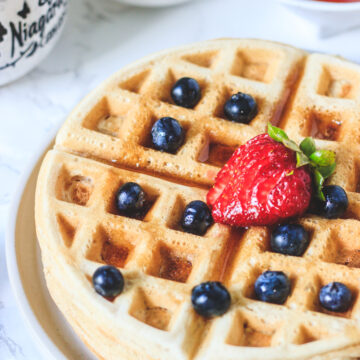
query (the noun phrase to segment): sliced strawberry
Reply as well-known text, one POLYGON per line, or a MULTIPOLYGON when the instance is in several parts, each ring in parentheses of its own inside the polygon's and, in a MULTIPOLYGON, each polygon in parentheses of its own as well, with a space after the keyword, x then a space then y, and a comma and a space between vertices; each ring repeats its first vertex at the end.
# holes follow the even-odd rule
POLYGON ((276 223, 284 219, 302 214, 308 207, 311 196, 311 178, 307 167, 296 168, 296 157, 295 152, 287 148, 282 144, 271 139, 269 135, 263 134, 252 139, 237 149, 228 162, 216 177, 215 186, 208 192, 207 201, 212 208, 212 214, 215 221, 236 226, 267 225, 276 223))

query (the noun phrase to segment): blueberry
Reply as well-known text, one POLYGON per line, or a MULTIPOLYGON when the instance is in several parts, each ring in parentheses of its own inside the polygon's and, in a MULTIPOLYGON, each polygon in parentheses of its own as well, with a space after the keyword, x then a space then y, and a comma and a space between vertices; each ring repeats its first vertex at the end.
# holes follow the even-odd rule
POLYGON ((300 256, 303 254, 307 247, 309 242, 309 235, 307 231, 299 224, 287 224, 283 225, 279 225, 272 231, 270 243, 271 250, 275 252, 287 255, 300 256))
POLYGON ((250 95, 243 93, 239 92, 231 96, 229 100, 225 103, 224 108, 224 113, 226 118, 234 122, 242 123, 247 124, 257 115, 258 109, 257 104, 254 98, 250 95))
POLYGON ((342 283, 338 282, 332 282, 322 287, 319 294, 319 300, 321 305, 326 309, 330 311, 339 312, 344 312, 348 310, 351 304, 351 299, 352 297, 351 292, 347 286, 342 283))
POLYGON ((133 182, 128 182, 121 186, 118 191, 116 195, 115 200, 116 207, 120 213, 129 216, 136 216, 144 210, 146 203, 146 195, 141 186, 133 182))
POLYGON ((346 193, 343 188, 337 185, 329 185, 323 187, 323 193, 325 197, 325 202, 317 198, 314 198, 310 208, 310 211, 318 215, 329 219, 333 219, 341 217, 347 209, 348 205, 348 198, 346 193))
POLYGON ((175 104, 187 108, 193 108, 199 101, 201 97, 201 91, 200 87, 198 83, 195 79, 187 77, 183 77, 177 81, 171 90, 171 96, 175 104))
POLYGON ((155 148, 161 151, 171 153, 175 153, 180 147, 183 144, 185 136, 184 131, 182 127, 177 120, 170 117, 163 117, 155 122, 151 130, 152 142, 155 148))
POLYGON ((256 298, 262 301, 278 304, 283 304, 286 300, 290 292, 290 282, 287 276, 283 272, 279 271, 264 271, 257 279, 255 283, 255 292, 256 298))
POLYGON ((181 225, 184 231, 190 233, 197 235, 204 235, 208 228, 213 224, 213 220, 210 209, 204 201, 196 200, 189 203, 186 207, 183 214, 181 221, 181 225))
POLYGON ((192 294, 191 299, 193 307, 198 314, 202 316, 207 317, 219 316, 225 313, 229 309, 231 302, 231 298, 229 293, 227 289, 219 282, 214 282, 210 281, 199 284, 192 289, 192 294))
POLYGON ((92 281, 95 291, 99 294, 104 297, 108 297, 112 298, 118 295, 123 291, 124 285, 124 279, 121 273, 117 268, 113 266, 106 265, 98 268, 93 274, 92 281))

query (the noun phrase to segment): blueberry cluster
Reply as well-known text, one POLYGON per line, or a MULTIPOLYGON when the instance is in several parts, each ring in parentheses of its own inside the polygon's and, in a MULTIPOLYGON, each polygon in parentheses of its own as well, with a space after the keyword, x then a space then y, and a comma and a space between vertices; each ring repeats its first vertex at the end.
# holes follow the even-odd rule
MULTIPOLYGON (((154 148, 161 151, 175 154, 182 145, 183 145, 185 137, 185 132, 179 121, 171 117, 163 117, 155 122, 151 130, 151 138, 154 148)), ((195 108, 201 97, 201 88, 196 80, 188 77, 183 77, 175 83, 171 90, 171 96, 175 104, 187 108, 195 108)))
MULTIPOLYGON (((229 308, 231 304, 231 297, 229 292, 225 286, 221 283, 216 281, 207 281, 196 286, 192 289, 191 298, 192 305, 195 311, 200 315, 208 318, 223 315, 229 308)), ((258 300, 275 304, 284 304, 289 296, 291 289, 291 284, 289 279, 285 273, 281 271, 266 271, 259 276, 255 282, 254 288, 255 296, 258 300)), ((98 268, 93 274, 92 281, 95 291, 102 296, 107 298, 112 299, 121 294, 124 288, 124 278, 120 271, 114 266, 105 265, 98 268)), ((339 282, 332 282, 322 287, 319 293, 319 303, 326 310, 334 312, 346 312, 350 308, 352 301, 352 294, 348 287, 344 284, 339 282)))
MULTIPOLYGON (((255 297, 259 300, 266 302, 277 304, 284 304, 289 296, 291 289, 290 280, 284 272, 280 271, 266 271, 257 278, 254 288, 255 292, 255 297)), ((350 290, 345 284, 338 282, 332 282, 322 287, 319 293, 319 303, 325 310, 336 312, 345 312, 351 307, 352 295, 350 290)))
MULTIPOLYGON (((192 291, 191 299, 194 310, 202 316, 207 317, 219 316, 225 313, 230 307, 231 299, 229 292, 220 282, 213 282, 209 281, 195 286, 192 291)), ((310 237, 308 232, 301 224, 289 224, 276 225, 271 234, 270 243, 270 249, 275 252, 287 255, 300 256, 305 252, 308 246, 310 237)), ((291 282, 285 273, 281 271, 265 271, 256 280, 254 286, 255 297, 259 300, 276 304, 285 304, 291 290, 291 282)), ((139 184, 133 182, 129 182, 122 185, 116 193, 115 205, 119 214, 132 217, 144 211, 147 201, 147 195, 139 184)), ((196 200, 191 202, 186 206, 181 219, 181 226, 184 231, 198 235, 204 235, 213 222, 210 209, 204 201, 196 200)), ((112 266, 102 266, 96 270, 93 276, 93 285, 96 292, 107 298, 114 298, 122 292, 124 287, 124 279, 120 271, 112 266)), ((319 295, 319 303, 326 310, 337 312, 343 312, 348 310, 351 304, 352 298, 351 292, 346 285, 338 282, 333 282, 321 288, 319 295)), ((328 202, 326 209, 336 207, 330 199, 339 199, 344 202, 344 193, 336 187, 330 187, 330 191, 323 191, 328 202)))
MULTIPOLYGON (((128 182, 121 186, 117 192, 115 198, 115 206, 119 214, 130 217, 137 217, 139 214, 143 214, 147 207, 147 195, 139 184, 132 182, 128 182)), ((186 232, 198 235, 204 235, 209 227, 213 224, 213 220, 210 209, 206 203, 200 200, 196 200, 189 203, 185 208, 180 222, 182 229, 186 232)))
MULTIPOLYGON (((309 210, 313 213, 329 219, 339 218, 344 214, 348 206, 348 199, 344 189, 336 185, 323 186, 323 192, 324 197, 322 200, 315 196, 309 210)), ((171 153, 175 153, 183 143, 184 139, 184 132, 180 124, 175 119, 167 117, 159 120, 154 124, 151 133, 154 147, 159 150, 171 153)), ((258 113, 258 106, 256 100, 249 94, 239 92, 230 96, 223 106, 223 111, 226 119, 234 122, 248 124, 255 118, 258 113)), ((201 87, 195 79, 188 77, 183 77, 176 82, 171 90, 171 96, 175 104, 187 108, 193 108, 197 105, 201 98, 201 87)), ((298 253, 289 253, 289 255, 299 256, 304 249, 299 245, 298 253)), ((306 249, 306 240, 301 243, 306 249)), ((306 235, 297 234, 301 237, 306 235)), ((293 229, 292 231, 298 231, 293 229)))
MULTIPOLYGON (((222 283, 214 281, 208 281, 193 287, 191 295, 191 300, 194 310, 200 315, 208 318, 224 314, 229 308, 231 304, 231 297, 229 292, 222 283)), ((271 251, 285 255, 302 256, 308 247, 310 239, 309 232, 300 224, 289 223, 276 226, 271 233, 270 244, 271 251)), ((283 271, 268 271, 262 273, 256 280, 254 286, 254 292, 256 299, 266 302, 284 305, 291 291, 291 281, 283 271)), ((185 131, 179 122, 171 117, 162 117, 155 122, 151 130, 151 139, 154 149, 175 154, 183 144, 185 139, 185 131)), ((115 197, 115 207, 120 215, 135 217, 146 212, 148 203, 148 196, 138 183, 129 182, 122 185, 118 190, 115 197)), ((324 200, 314 199, 309 209, 314 213, 330 219, 341 217, 348 207, 348 199, 345 191, 339 186, 331 185, 323 187, 324 200)), ((180 223, 183 231, 200 236, 204 235, 213 222, 211 211, 205 202, 198 200, 190 202, 185 208, 180 223)), ((111 299, 122 293, 125 284, 123 275, 116 267, 106 265, 98 268, 93 274, 92 281, 95 291, 102 296, 111 299)), ((230 121, 247 124, 254 119, 258 112, 258 107, 254 98, 248 94, 238 92, 230 97, 226 102, 223 108, 224 115, 230 121)), ((319 304, 326 310, 336 312, 345 312, 350 308, 352 300, 352 293, 345 284, 338 282, 332 282, 322 287, 319 293, 319 304)), ((188 77, 184 77, 178 80, 171 90, 171 98, 176 105, 191 109, 197 105, 201 98, 201 88, 196 80, 188 77)))
MULTIPOLYGON (((229 309, 231 302, 230 294, 224 285, 219 282, 210 281, 208 282, 202 283, 194 287, 191 294, 191 301, 194 309, 200 316, 209 317, 219 316, 225 313, 229 309)), ((105 265, 98 268, 94 273, 92 279, 93 287, 98 294, 110 300, 111 300, 122 293, 125 285, 122 273, 114 266, 105 265)))
MULTIPOLYGON (((173 154, 177 152, 184 142, 185 136, 185 132, 179 121, 171 117, 164 117, 157 120, 154 124, 151 130, 151 138, 153 147, 158 150, 173 154)), ((226 118, 231 121, 235 122, 248 124, 257 114, 258 110, 257 104, 254 98, 250 95, 240 92, 231 96, 226 102, 223 109, 226 118)), ((175 104, 179 106, 191 109, 197 105, 201 98, 201 87, 195 79, 187 77, 183 77, 176 81, 170 93, 172 99, 175 104)))

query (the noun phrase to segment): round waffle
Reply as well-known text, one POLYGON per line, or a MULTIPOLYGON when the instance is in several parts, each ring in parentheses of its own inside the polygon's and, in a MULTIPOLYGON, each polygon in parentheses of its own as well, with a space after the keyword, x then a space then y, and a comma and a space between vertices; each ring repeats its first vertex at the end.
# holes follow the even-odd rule
POLYGON ((38 179, 35 211, 37 230, 48 288, 55 302, 83 341, 102 359, 226 359, 350 359, 360 355, 360 201, 358 177, 360 146, 360 67, 337 57, 308 53, 291 47, 266 41, 225 39, 204 42, 155 54, 129 66, 114 75, 84 99, 68 118, 58 134, 54 148, 46 155, 38 179), (337 155, 337 170, 328 182, 342 186, 348 193, 349 207, 343 219, 329 220, 313 216, 304 216, 298 220, 311 234, 310 246, 301 258, 271 252, 269 247, 270 229, 265 227, 237 229, 214 223, 203 237, 184 233, 179 224, 185 206, 192 200, 203 200, 217 173, 236 147, 265 130, 269 121, 281 127, 296 141, 310 135, 315 138, 317 147, 334 150, 337 155), (191 306, 190 295, 192 287, 206 280, 221 280, 232 295, 231 309, 222 317, 206 320, 195 313, 191 306), (254 281, 265 270, 285 271, 291 282, 291 293, 284 305, 269 304, 255 300, 254 281), (175 155, 152 149, 149 131, 156 120, 165 116, 176 118, 186 131, 185 142, 175 155), (114 206, 115 194, 120 185, 130 181, 140 184, 148 195, 150 206, 143 218, 135 219, 118 215, 114 206), (92 274, 102 263, 119 267, 125 278, 125 292, 111 301, 96 294, 91 283, 92 274), (222 108, 230 95, 239 91, 253 95, 258 104, 259 113, 248 126, 225 120, 222 108), (332 281, 341 281, 351 289, 354 299, 349 312, 336 314, 326 311, 319 305, 318 294, 321 287, 332 281), (201 86, 202 98, 193 110, 174 105, 169 92, 176 80, 185 76, 195 78, 201 86))

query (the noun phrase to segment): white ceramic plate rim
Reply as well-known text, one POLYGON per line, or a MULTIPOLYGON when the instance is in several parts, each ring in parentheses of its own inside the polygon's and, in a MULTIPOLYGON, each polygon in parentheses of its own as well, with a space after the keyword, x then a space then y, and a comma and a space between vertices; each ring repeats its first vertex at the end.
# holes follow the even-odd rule
POLYGON ((284 4, 295 7, 311 10, 318 11, 341 12, 350 12, 356 10, 360 10, 360 1, 355 3, 333 3, 324 1, 320 1, 292 0, 277 0, 284 4))
POLYGON ((27 183, 30 176, 39 159, 43 154, 58 131, 59 126, 55 126, 55 128, 48 134, 44 138, 25 170, 22 174, 16 187, 16 191, 13 195, 13 199, 8 214, 8 220, 5 235, 5 248, 7 269, 11 287, 18 307, 30 333, 36 344, 38 349, 42 354, 45 359, 66 359, 41 326, 33 312, 29 303, 23 287, 17 263, 15 235, 18 209, 27 183))

